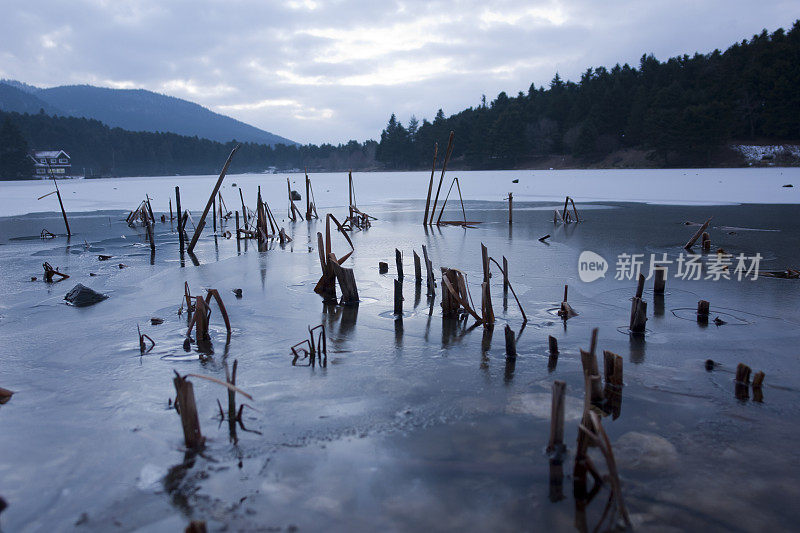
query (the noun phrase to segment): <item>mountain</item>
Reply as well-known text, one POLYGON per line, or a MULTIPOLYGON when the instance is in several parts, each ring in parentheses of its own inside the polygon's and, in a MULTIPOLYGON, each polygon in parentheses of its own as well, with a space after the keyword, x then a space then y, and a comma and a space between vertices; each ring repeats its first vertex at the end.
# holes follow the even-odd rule
POLYGON ((0 85, 0 110, 33 113, 44 107, 46 113, 96 119, 112 127, 118 127, 132 131, 167 132, 225 142, 233 140, 270 145, 284 144, 293 146, 295 142, 221 114, 215 113, 195 103, 141 89, 136 90, 103 88, 86 85, 64 86, 42 89, 11 80, 1 80, 0 85))
POLYGON ((55 107, 41 99, 35 94, 23 89, 16 85, 11 85, 4 80, 0 80, 0 110, 22 113, 34 114, 39 113, 42 108, 47 115, 63 115, 64 113, 55 107))

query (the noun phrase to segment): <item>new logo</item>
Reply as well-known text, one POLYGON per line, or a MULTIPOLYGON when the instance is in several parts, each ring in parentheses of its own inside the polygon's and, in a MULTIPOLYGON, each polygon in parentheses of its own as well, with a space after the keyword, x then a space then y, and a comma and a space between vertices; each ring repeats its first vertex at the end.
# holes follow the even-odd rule
POLYGON ((608 263, 603 257, 596 253, 588 250, 581 253, 578 260, 578 274, 581 281, 586 282, 592 282, 602 277, 605 277, 605 273, 608 269, 608 263))

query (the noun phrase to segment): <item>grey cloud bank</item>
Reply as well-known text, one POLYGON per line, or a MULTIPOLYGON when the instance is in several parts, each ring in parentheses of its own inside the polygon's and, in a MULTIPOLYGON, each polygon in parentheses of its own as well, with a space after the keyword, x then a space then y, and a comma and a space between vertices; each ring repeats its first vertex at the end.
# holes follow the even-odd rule
POLYGON ((603 2, 587 1, 411 2, 234 1, 156 1, 54 0, 7 4, 0 19, 0 76, 43 86, 86 83, 108 87, 143 88, 187 99, 298 142, 333 143, 376 138, 392 111, 405 122, 411 114, 431 119, 439 107, 449 114, 479 103, 481 93, 492 99, 499 92, 526 91, 530 84, 546 85, 557 70, 566 79, 576 79, 587 67, 627 62, 636 65, 642 53, 654 53, 658 58, 722 48, 762 30, 790 26, 798 14, 796 3, 787 1, 629 1, 603 2))

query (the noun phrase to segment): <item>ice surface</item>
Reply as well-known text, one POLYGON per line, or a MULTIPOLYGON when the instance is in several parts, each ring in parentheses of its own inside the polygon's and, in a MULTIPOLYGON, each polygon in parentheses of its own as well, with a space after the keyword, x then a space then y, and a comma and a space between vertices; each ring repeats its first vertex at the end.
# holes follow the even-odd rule
MULTIPOLYGON (((787 183, 800 184, 800 168, 759 168, 755 169, 589 170, 452 171, 447 173, 439 199, 440 206, 453 177, 458 177, 465 200, 502 200, 511 191, 517 201, 562 200, 568 194, 578 202, 599 201, 628 201, 661 204, 692 205, 738 203, 800 203, 800 187, 782 188, 787 183)), ((200 210, 205 204, 216 180, 216 176, 168 176, 108 179, 64 180, 59 182, 67 212, 81 212, 103 210, 132 210, 148 193, 154 210, 167 211, 169 198, 174 198, 174 186, 180 186, 183 206, 200 210)), ((431 172, 412 172, 394 173, 354 173, 358 204, 372 204, 389 200, 425 199, 431 172)), ((229 210, 241 209, 238 192, 233 183, 242 187, 245 200, 252 203, 259 185, 267 202, 281 213, 286 203, 286 177, 290 178, 293 189, 305 195, 303 174, 245 174, 227 176, 220 191, 229 210)), ((38 197, 54 190, 51 182, 37 180, 0 182, 0 217, 58 210, 57 199, 53 196, 37 201, 38 197)), ((347 173, 311 174, 314 193, 318 208, 347 205, 347 173)), ((437 171, 434 186, 435 193, 439 177, 437 171)))

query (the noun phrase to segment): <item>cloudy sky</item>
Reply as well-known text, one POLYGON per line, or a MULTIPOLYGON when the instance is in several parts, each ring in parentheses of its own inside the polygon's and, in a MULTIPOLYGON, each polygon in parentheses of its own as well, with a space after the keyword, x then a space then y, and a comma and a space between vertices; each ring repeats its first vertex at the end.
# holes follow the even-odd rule
POLYGON ((369 1, 323 0, 3 0, 0 19, 0 76, 43 86, 86 83, 117 88, 144 88, 194 101, 211 109, 303 143, 341 142, 377 138, 392 111, 405 123, 412 114, 431 119, 439 107, 447 114, 478 104, 483 93, 490 100, 503 90, 513 95, 531 85, 546 85, 557 70, 564 78, 577 79, 585 67, 627 62, 635 65, 644 51, 660 57, 724 48, 763 29, 788 28, 800 14, 796 0, 531 0, 369 1))

